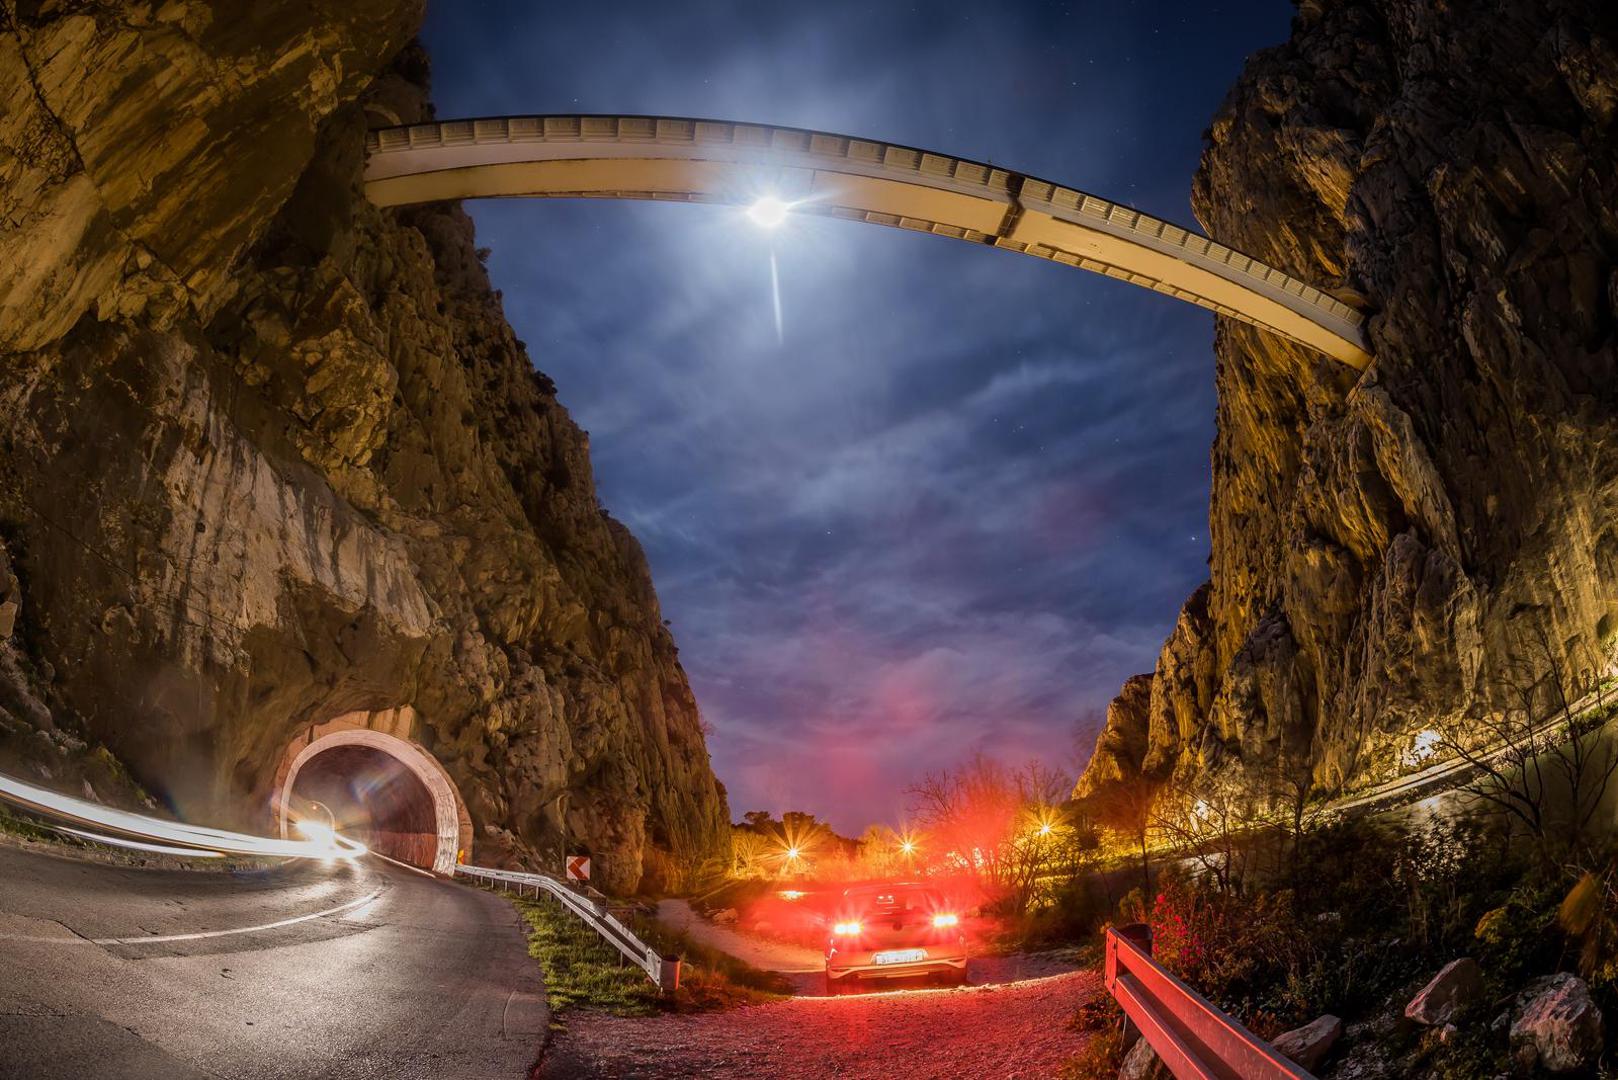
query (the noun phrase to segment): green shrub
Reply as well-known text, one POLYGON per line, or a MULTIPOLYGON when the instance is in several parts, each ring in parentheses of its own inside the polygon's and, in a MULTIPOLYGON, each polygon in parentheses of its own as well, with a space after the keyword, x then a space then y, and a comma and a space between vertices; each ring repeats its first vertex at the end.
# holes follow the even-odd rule
POLYGON ((1080 1052, 1064 1064, 1059 1074, 1060 1080, 1116 1080, 1125 1053, 1125 1049, 1121 1027, 1115 1026, 1092 1034, 1080 1052))
POLYGON ((1474 926, 1475 956, 1490 979, 1503 989, 1517 985, 1533 974, 1548 970, 1555 965, 1562 943, 1554 921, 1560 886, 1535 875, 1514 885, 1500 904, 1484 912, 1474 926))

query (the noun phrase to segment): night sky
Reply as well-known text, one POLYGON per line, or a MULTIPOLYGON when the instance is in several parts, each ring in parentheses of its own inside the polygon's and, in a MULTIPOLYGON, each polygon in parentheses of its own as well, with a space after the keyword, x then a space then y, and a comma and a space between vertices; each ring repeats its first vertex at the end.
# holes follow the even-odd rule
MULTIPOLYGON (((1108 702, 1128 675, 1150 670, 1183 601, 1207 576, 1208 453, 1213 436, 1212 316, 1190 305, 1043 260, 869 225, 800 217, 768 233, 733 208, 533 200, 469 204, 510 320, 591 440, 600 502, 640 538, 711 735, 708 743, 736 817, 751 809, 814 811, 848 833, 904 814, 907 784, 982 749, 1014 765, 1033 756, 1072 773, 1088 753, 1108 702), (768 268, 772 247, 779 264, 783 327, 778 340, 768 268)), ((557 112, 670 114, 791 125, 875 138, 1006 165, 1184 223, 1203 132, 1248 54, 1286 38, 1292 7, 1286 0, 1058 4, 666 3, 529 4, 438 0, 425 30, 440 117, 557 112)))

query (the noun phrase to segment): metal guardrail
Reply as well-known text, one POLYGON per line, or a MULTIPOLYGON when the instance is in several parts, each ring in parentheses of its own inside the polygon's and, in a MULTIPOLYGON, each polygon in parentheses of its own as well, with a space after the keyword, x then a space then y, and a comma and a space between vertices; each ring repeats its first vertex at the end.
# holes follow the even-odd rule
POLYGON ((587 924, 629 961, 641 969, 662 992, 671 993, 678 988, 681 963, 679 956, 665 956, 643 942, 607 909, 606 905, 576 891, 563 882, 548 875, 463 865, 455 866, 456 875, 522 895, 546 893, 587 924))
POLYGON ((1137 924, 1106 931, 1105 986, 1177 1080, 1315 1080, 1311 1076, 1151 959, 1149 927, 1137 924))

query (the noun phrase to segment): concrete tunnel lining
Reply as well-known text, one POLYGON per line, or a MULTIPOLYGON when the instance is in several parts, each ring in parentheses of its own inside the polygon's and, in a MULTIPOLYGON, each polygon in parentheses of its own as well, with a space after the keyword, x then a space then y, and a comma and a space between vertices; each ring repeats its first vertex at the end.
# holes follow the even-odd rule
POLYGON ((319 755, 339 747, 364 747, 383 753, 404 765, 426 790, 432 801, 434 826, 437 842, 431 868, 434 873, 451 876, 459 859, 470 852, 473 828, 463 800, 446 770, 427 750, 413 741, 365 727, 352 727, 329 732, 307 743, 282 765, 282 774, 276 785, 276 812, 281 836, 291 836, 293 794, 300 772, 319 755))

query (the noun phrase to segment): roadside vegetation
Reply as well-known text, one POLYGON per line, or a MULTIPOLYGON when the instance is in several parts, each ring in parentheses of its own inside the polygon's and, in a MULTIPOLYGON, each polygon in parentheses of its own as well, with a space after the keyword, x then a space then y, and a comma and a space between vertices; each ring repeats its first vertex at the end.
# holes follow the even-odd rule
POLYGON ((78 838, 43 827, 29 818, 17 814, 0 802, 0 834, 29 842, 46 842, 63 844, 64 846, 81 847, 86 846, 78 838))
POLYGON ((629 962, 557 901, 545 897, 513 900, 528 928, 529 952, 543 969, 547 999, 555 1022, 570 1009, 590 1009, 620 1016, 646 1016, 665 1011, 688 1012, 715 1010, 776 1000, 790 989, 779 976, 756 969, 674 933, 647 918, 637 916, 628 921, 631 929, 643 940, 666 955, 679 955, 683 958, 680 989, 670 998, 664 998, 641 970, 629 962))
MULTIPOLYGON (((1618 1026, 1618 836, 1598 822, 1611 812, 1612 779, 1618 770, 1618 737, 1606 727, 1614 711, 1603 690, 1591 711, 1575 719, 1567 696, 1551 692, 1549 716, 1526 692, 1464 737, 1457 727, 1414 742, 1417 750, 1442 752, 1474 765, 1471 780, 1450 797, 1348 822, 1298 811, 1296 802, 1268 793, 1165 784, 1143 800, 1138 790, 1099 789, 1087 810, 1106 825, 1108 857, 1057 895, 1051 917, 1069 931, 1095 935, 1107 925, 1142 921, 1151 927, 1154 958, 1267 1040, 1327 1015, 1343 1019, 1343 1035, 1315 1071, 1318 1075, 1393 1078, 1547 1076, 1545 1053, 1573 1048, 1556 1070, 1589 1076, 1615 1049, 1612 1029, 1618 1026), (1455 961, 1475 964, 1476 975, 1450 1015, 1433 1022, 1406 1010, 1439 972, 1455 961), (1540 1018, 1552 1027, 1543 1037, 1525 1026, 1531 1003, 1553 993, 1564 996, 1540 1018), (1580 1027, 1569 1022, 1583 1000, 1609 1019, 1580 1027)), ((1074 1025, 1094 1036, 1063 1074, 1069 1080, 1113 1080, 1127 1051, 1120 1010, 1106 996, 1081 1008, 1074 1025)))

